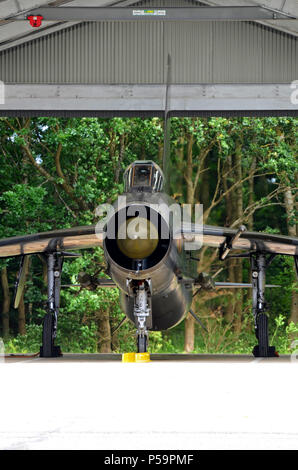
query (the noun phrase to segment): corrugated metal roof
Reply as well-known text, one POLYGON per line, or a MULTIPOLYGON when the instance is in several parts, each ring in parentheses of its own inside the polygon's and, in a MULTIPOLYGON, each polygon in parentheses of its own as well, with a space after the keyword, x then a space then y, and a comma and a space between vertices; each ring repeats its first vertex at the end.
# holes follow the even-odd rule
POLYGON ((82 23, 16 47, 0 52, 0 79, 7 83, 95 83, 106 84, 121 83, 126 84, 165 83, 165 68, 167 53, 172 55, 172 83, 288 83, 298 78, 298 38, 253 23, 241 22, 132 22, 98 22, 82 23))
POLYGON ((298 36, 298 1, 296 0, 262 0, 260 1, 252 0, 203 0, 204 5, 217 6, 254 6, 258 5, 264 7, 288 14, 294 16, 297 20, 272 20, 260 21, 259 23, 270 27, 274 29, 298 36))
MULTIPOLYGON (((16 22, 14 20, 18 15, 38 6, 86 6, 132 6, 132 5, 149 7, 164 6, 190 6, 211 5, 215 6, 222 5, 240 5, 245 6, 258 5, 276 9, 281 12, 286 12, 298 19, 298 0, 231 0, 228 2, 225 0, 203 0, 199 2, 195 0, 145 0, 138 2, 130 0, 112 1, 114 0, 57 0, 53 1, 41 0, 21 0, 17 1, 7 0, 1 0, 0 17, 0 50, 7 49, 14 46, 48 34, 52 32, 72 26, 75 22, 54 22, 50 24, 44 23, 38 30, 32 29, 28 22, 16 22), (5 24, 2 20, 10 17, 10 22, 5 24)), ((262 23, 274 29, 280 30, 298 37, 298 21, 290 20, 267 20, 262 23)))

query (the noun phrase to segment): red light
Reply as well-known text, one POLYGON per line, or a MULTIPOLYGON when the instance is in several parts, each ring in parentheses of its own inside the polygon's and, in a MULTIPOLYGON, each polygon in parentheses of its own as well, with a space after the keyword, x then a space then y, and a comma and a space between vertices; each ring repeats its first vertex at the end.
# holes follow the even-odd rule
POLYGON ((31 26, 34 27, 40 27, 42 24, 43 16, 39 15, 33 16, 32 14, 30 17, 29 15, 27 19, 29 20, 31 26))

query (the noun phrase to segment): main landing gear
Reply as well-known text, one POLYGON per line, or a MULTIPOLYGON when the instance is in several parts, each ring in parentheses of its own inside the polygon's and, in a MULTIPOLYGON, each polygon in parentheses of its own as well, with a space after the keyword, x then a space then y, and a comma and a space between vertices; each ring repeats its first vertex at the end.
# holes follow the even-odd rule
POLYGON ((48 297, 47 304, 47 312, 44 318, 43 324, 42 343, 40 350, 40 357, 58 357, 63 355, 59 346, 55 345, 55 341, 57 334, 58 317, 60 305, 61 276, 64 259, 66 257, 73 258, 81 256, 75 253, 52 251, 44 254, 47 265, 47 293, 48 297))
POLYGON ((63 255, 59 253, 47 253, 46 255, 48 283, 48 291, 47 312, 44 318, 42 338, 42 345, 40 349, 40 357, 57 357, 62 356, 60 347, 54 344, 57 333, 57 326, 60 303, 61 276, 63 261, 63 255))
POLYGON ((266 269, 275 256, 274 254, 268 257, 266 255, 259 253, 250 255, 251 263, 252 287, 252 308, 255 325, 255 332, 258 343, 253 350, 254 357, 273 357, 277 356, 274 346, 269 346, 268 323, 268 317, 266 313, 267 307, 265 299, 265 279, 266 269))

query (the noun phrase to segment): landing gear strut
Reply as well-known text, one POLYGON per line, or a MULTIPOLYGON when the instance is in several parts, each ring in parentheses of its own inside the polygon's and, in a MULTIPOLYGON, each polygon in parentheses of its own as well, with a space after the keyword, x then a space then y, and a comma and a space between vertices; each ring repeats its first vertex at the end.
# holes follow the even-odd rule
POLYGON ((267 259, 265 255, 260 253, 251 254, 252 288, 252 294, 253 298, 252 307, 254 317, 256 338, 258 339, 258 345, 254 346, 253 353, 255 357, 272 357, 276 356, 275 347, 273 346, 269 346, 268 325, 268 317, 266 313, 267 307, 265 300, 265 279, 266 269, 275 255, 273 255, 267 259))
POLYGON ((148 328, 151 328, 152 324, 151 303, 150 281, 144 280, 146 281, 138 281, 134 284, 133 288, 134 296, 134 312, 135 320, 137 328, 137 352, 140 353, 147 352, 148 342, 148 328))
POLYGON ((147 331, 143 333, 137 333, 137 349, 138 353, 148 352, 147 351, 148 333, 147 331))
POLYGON ((47 313, 44 317, 42 339, 42 345, 40 349, 40 357, 57 357, 62 356, 60 347, 54 344, 57 333, 57 325, 60 302, 61 274, 64 256, 60 253, 46 253, 48 284, 48 290, 47 313))

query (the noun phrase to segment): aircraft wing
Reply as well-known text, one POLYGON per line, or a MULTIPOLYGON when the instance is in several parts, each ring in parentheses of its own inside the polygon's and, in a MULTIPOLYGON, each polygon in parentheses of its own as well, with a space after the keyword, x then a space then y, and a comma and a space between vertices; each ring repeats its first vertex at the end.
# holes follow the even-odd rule
POLYGON ((254 251, 265 253, 298 256, 298 238, 274 234, 258 232, 248 232, 243 225, 238 229, 233 229, 229 228, 205 225, 187 224, 183 224, 182 231, 182 237, 184 241, 191 242, 197 242, 202 241, 202 245, 221 249, 221 258, 224 259, 230 250, 244 250, 249 252, 254 251))
POLYGON ((91 225, 89 226, 85 226, 40 233, 30 235, 18 236, 0 240, 0 257, 11 257, 21 255, 38 253, 54 251, 58 251, 89 248, 98 246, 102 246, 103 238, 102 233, 95 233, 95 225, 91 225))
MULTIPOLYGON (((198 242, 202 240, 203 245, 221 249, 223 252, 233 250, 260 251, 259 252, 298 256, 298 238, 279 235, 256 232, 249 232, 245 230, 235 229, 205 225, 201 226, 194 224, 184 224, 182 228, 182 238, 188 242, 198 242)), ((40 253, 50 251, 58 251, 89 248, 103 245, 103 233, 95 233, 95 225, 78 227, 22 236, 18 236, 0 240, 0 257, 11 257, 26 254, 40 253)))

